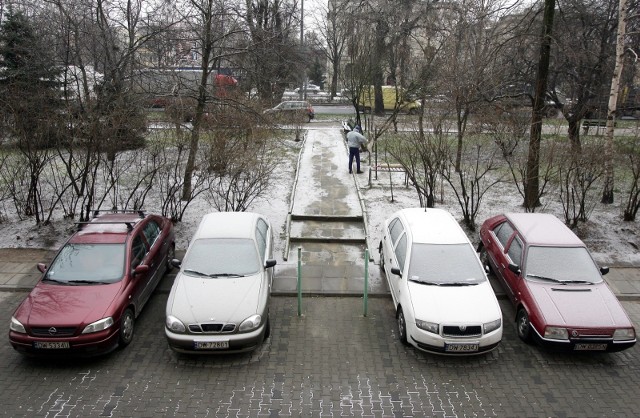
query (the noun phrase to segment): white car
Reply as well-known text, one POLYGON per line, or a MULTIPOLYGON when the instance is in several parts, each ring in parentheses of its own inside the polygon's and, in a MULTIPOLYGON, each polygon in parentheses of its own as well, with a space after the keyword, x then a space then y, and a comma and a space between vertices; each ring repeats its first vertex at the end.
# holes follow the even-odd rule
POLYGON ((182 262, 174 259, 174 265, 181 267, 167 300, 165 331, 169 346, 175 351, 183 353, 226 353, 251 351, 258 347, 270 334, 269 307, 273 269, 276 263, 272 256, 273 239, 271 226, 267 219, 259 214, 244 212, 221 212, 205 214, 191 242, 182 262))
POLYGON ((502 337, 502 316, 499 304, 474 247, 456 220, 447 211, 431 208, 413 208, 398 211, 385 221, 383 238, 379 246, 381 266, 386 276, 395 307, 399 338, 403 344, 410 344, 421 350, 443 354, 477 354, 487 352, 497 347, 502 337))

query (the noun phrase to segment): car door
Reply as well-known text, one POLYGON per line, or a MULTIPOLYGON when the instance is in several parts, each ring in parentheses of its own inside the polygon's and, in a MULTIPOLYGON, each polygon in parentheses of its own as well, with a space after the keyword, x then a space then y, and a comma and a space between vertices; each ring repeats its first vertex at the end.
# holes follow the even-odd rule
POLYGON ((167 265, 165 262, 167 253, 169 247, 169 243, 166 236, 162 234, 162 228, 161 223, 151 217, 143 227, 143 234, 149 248, 149 253, 147 261, 146 261, 152 271, 153 275, 152 280, 155 287, 166 271, 167 265))
POLYGON ((399 288, 401 277, 391 273, 392 268, 398 268, 402 273, 402 268, 404 265, 404 259, 399 264, 396 253, 401 237, 405 236, 404 240, 404 244, 401 245, 400 252, 403 246, 406 251, 406 239, 404 227, 399 217, 394 217, 389 223, 386 231, 383 237, 383 251, 381 256, 384 257, 384 262, 385 274, 395 303, 397 303, 399 292, 399 288))
POLYGON ((496 273, 502 281, 506 288, 509 298, 515 303, 519 299, 517 296, 520 283, 520 275, 510 269, 510 265, 520 266, 522 254, 522 241, 518 236, 516 232, 509 222, 505 220, 494 228, 493 233, 495 237, 495 247, 490 249, 490 253, 494 256, 495 260, 496 273))
POLYGON ((149 284, 152 277, 152 270, 142 271, 136 273, 136 267, 146 264, 149 251, 149 249, 141 231, 137 231, 130 241, 129 257, 128 261, 130 270, 130 297, 137 308, 135 313, 139 313, 150 296, 149 284))
POLYGON ((272 286, 273 272, 272 268, 265 269, 265 265, 267 260, 272 258, 272 237, 271 230, 267 222, 263 218, 258 218, 256 225, 256 231, 255 235, 259 253, 260 255, 264 278, 265 279, 270 291, 272 286))

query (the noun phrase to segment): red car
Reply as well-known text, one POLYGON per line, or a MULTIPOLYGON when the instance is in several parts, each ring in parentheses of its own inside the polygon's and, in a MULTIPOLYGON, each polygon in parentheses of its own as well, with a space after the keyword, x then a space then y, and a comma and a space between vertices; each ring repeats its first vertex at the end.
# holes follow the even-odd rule
POLYGON ((91 222, 79 223, 79 229, 60 249, 50 265, 38 264, 38 268, 43 274, 42 278, 17 309, 11 319, 9 337, 11 345, 20 353, 38 355, 98 355, 129 344, 133 339, 135 319, 140 313, 164 274, 170 268, 175 252, 175 237, 172 222, 164 217, 137 211, 111 212, 96 212, 91 222))
POLYGON ((484 221, 480 231, 480 251, 483 262, 489 266, 502 283, 516 310, 516 323, 518 336, 525 342, 535 341, 541 345, 554 349, 582 351, 619 351, 632 347, 636 342, 635 330, 627 314, 602 277, 609 269, 605 267, 598 268, 583 242, 563 223, 553 215, 534 213, 517 213, 496 216, 484 221))

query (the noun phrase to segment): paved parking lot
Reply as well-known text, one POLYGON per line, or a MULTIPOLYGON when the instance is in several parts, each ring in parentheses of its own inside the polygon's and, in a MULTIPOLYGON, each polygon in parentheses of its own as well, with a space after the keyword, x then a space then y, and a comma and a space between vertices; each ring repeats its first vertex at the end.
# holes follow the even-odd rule
MULTIPOLYGON (((640 386, 640 345, 621 353, 569 355, 549 353, 518 341, 511 319, 514 313, 507 301, 501 301, 506 322, 504 340, 496 351, 483 356, 462 358, 429 355, 401 345, 397 340, 391 298, 370 298, 368 316, 363 317, 363 301, 358 298, 316 297, 303 300, 303 317, 297 317, 297 299, 288 297, 273 297, 271 304, 272 335, 260 349, 251 354, 217 357, 180 357, 168 349, 163 332, 163 322, 166 293, 157 291, 138 320, 135 340, 129 347, 99 359, 65 362, 27 359, 12 350, 6 338, 0 346, 0 395, 3 408, 0 414, 8 416, 74 416, 155 417, 160 416, 319 417, 342 416, 369 417, 394 417, 529 416, 535 417, 608 416, 636 416, 640 407, 637 391, 640 386)), ((26 293, 0 293, 0 323, 8 325, 11 314, 26 293)), ((623 302, 636 324, 640 323, 640 302, 623 302)))

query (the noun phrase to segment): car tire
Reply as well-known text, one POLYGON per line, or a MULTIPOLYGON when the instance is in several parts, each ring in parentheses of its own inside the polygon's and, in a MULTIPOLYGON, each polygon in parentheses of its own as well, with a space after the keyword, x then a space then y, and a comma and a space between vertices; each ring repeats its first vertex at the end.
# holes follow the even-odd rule
POLYGON ((120 328, 119 335, 119 347, 125 347, 130 344, 133 339, 134 332, 135 326, 135 317, 132 309, 128 307, 124 312, 121 318, 120 328))
POLYGON ((414 108, 412 108, 408 110, 408 114, 411 115, 415 115, 417 114, 417 110, 414 108))
POLYGON ((266 327, 264 335, 263 341, 266 341, 269 337, 271 332, 270 319, 268 318, 266 323, 266 327))
POLYGON ((172 243, 167 253, 166 262, 166 272, 171 272, 173 269, 172 261, 175 257, 175 243, 172 243))
POLYGON ((526 343, 530 343, 532 339, 531 336, 531 325, 526 311, 524 308, 520 308, 517 314, 516 323, 517 333, 519 338, 526 343))
POLYGON ((396 317, 398 329, 398 333, 400 342, 404 345, 408 345, 408 342, 406 328, 406 321, 401 307, 399 307, 397 313, 396 317))

